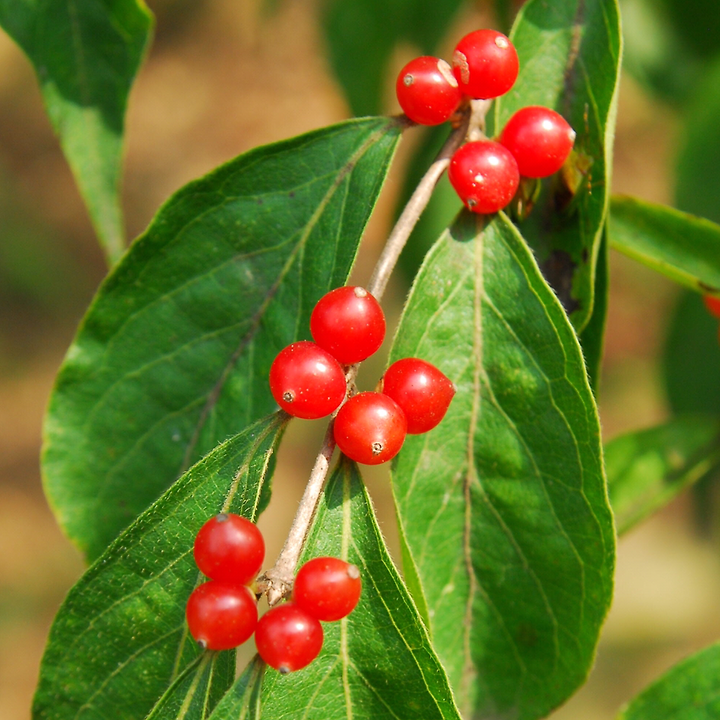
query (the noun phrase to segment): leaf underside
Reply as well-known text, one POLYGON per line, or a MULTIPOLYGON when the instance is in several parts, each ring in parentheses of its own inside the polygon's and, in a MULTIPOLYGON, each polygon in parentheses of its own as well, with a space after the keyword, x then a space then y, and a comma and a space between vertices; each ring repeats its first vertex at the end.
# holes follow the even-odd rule
POLYGON ((631 197, 615 196, 612 201, 609 222, 610 239, 613 247, 683 285, 703 294, 714 293, 720 295, 720 226, 710 221, 687 214, 666 206, 650 203, 631 197))
POLYGON ((614 560, 614 529, 603 476, 598 417, 576 337, 560 305, 513 225, 500 213, 483 229, 481 220, 464 213, 429 253, 414 285, 391 351, 391 360, 414 355, 435 364, 457 385, 456 395, 444 420, 430 434, 409 436, 391 472, 409 583, 428 618, 433 644, 447 671, 459 705, 468 717, 539 719, 567 698, 584 681, 592 663, 599 630, 611 601, 614 560))
POLYGON ((610 441, 605 447, 605 460, 610 498, 619 534, 626 532, 649 515, 669 502, 686 487, 699 480, 720 465, 720 421, 716 416, 678 416, 664 425, 623 435, 610 441))
POLYGON ((400 134, 400 123, 383 117, 351 121, 250 151, 176 193, 101 287, 61 368, 46 420, 43 465, 46 492, 63 529, 92 561, 110 541, 192 464, 224 440, 276 407, 267 383, 268 370, 277 352, 294 340, 309 338, 309 317, 315 303, 325 292, 346 282, 362 234, 381 187, 400 134))
POLYGON ((23 0, 0 0, 0 24, 23 50, 34 65, 47 111, 75 177, 110 265, 118 261, 125 249, 124 231, 120 201, 120 181, 123 150, 124 117, 131 85, 142 61, 152 28, 152 16, 144 3, 138 0, 53 0, 30 2, 23 0))

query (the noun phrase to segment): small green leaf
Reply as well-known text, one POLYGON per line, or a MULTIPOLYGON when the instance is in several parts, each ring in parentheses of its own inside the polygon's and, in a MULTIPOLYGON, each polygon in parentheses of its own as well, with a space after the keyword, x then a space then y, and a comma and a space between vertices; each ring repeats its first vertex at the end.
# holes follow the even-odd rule
POLYGON ((717 691, 720 680, 720 644, 715 644, 689 657, 672 668, 628 704, 618 716, 618 720, 716 720, 720 715, 720 696, 717 691))
POLYGON ((611 504, 615 516, 618 534, 622 534, 655 511, 668 503, 687 486, 699 480, 720 463, 720 421, 717 417, 695 416, 680 416, 661 426, 626 434, 611 440, 605 447, 605 460, 611 504))
POLYGON ((221 511, 232 511, 254 520, 266 494, 272 454, 285 425, 284 416, 275 415, 258 422, 221 446, 188 471, 171 489, 135 521, 108 549, 71 590, 53 624, 42 664, 33 710, 34 720, 62 720, 83 717, 137 720, 154 709, 157 718, 169 718, 178 705, 210 710, 219 693, 227 689, 233 675, 234 653, 220 653, 210 666, 201 662, 172 688, 172 684, 200 652, 186 631, 185 602, 201 578, 192 558, 193 539, 204 521, 221 511), (202 683, 206 688, 198 695, 202 683))
POLYGON ((222 693, 233 683, 233 663, 228 662, 228 653, 207 652, 198 655, 176 679, 147 716, 145 720, 204 720, 212 710, 222 693))
POLYGON ((539 105, 553 108, 567 119, 576 132, 575 154, 562 171, 543 181, 540 196, 532 212, 519 225, 522 234, 534 249, 546 278, 554 289, 579 332, 591 318, 597 257, 608 206, 615 113, 621 53, 619 14, 616 0, 573 0, 551 4, 543 0, 530 0, 520 11, 511 35, 520 59, 520 72, 514 88, 496 102, 495 129, 499 133, 513 113, 524 106, 539 105))
POLYGON ((720 57, 704 69, 704 74, 694 90, 692 100, 684 106, 685 118, 677 164, 677 174, 675 194, 675 204, 682 210, 720 223, 720 200, 717 189, 720 184, 720 135, 717 131, 720 121, 720 57))
POLYGON ((681 284, 703 293, 713 292, 720 293, 720 226, 710 221, 687 214, 666 206, 649 203, 635 198, 618 196, 612 199, 609 227, 610 240, 613 247, 681 284))
POLYGON ((384 117, 344 123, 246 153, 175 194, 99 290, 60 372, 47 415, 43 465, 46 491, 62 527, 91 560, 192 463, 225 439, 275 408, 266 378, 275 355, 290 342, 309 337, 309 317, 315 303, 326 291, 346 283, 362 234, 381 187, 400 134, 400 124, 384 117))
POLYGON ((458 388, 444 421, 428 434, 408 437, 393 469, 392 478, 411 586, 425 593, 417 602, 427 608, 433 644, 448 673, 460 708, 466 716, 523 720, 542 717, 566 699, 585 680, 593 660, 599 632, 611 600, 614 559, 614 530, 604 482, 597 412, 575 333, 515 227, 500 213, 482 229, 483 220, 464 212, 428 255, 414 285, 391 351, 391 361, 406 356, 420 357, 438 366, 458 388))
POLYGON ((460 5, 461 0, 361 0, 328 0, 323 7, 323 24, 331 65, 346 94, 353 113, 360 116, 382 112, 384 106, 383 97, 386 85, 385 73, 395 45, 403 39, 420 49, 421 54, 433 54, 460 5))
MULTIPOLYGON (((262 696, 262 719, 267 720, 302 717, 308 720, 375 720, 379 718, 412 718, 416 720, 460 720, 444 671, 432 649, 427 633, 407 592, 387 552, 370 503, 355 464, 343 459, 329 482, 306 547, 304 559, 320 556, 339 556, 360 568, 363 586, 360 602, 350 616, 338 622, 324 624, 325 638, 321 655, 304 670, 283 677, 273 669, 267 669, 262 696)), ((217 720, 229 720, 229 714, 217 720)))
POLYGON ((210 720, 261 720, 261 693, 266 666, 257 654, 224 697, 218 704, 210 717, 210 720))
POLYGON ((606 232, 604 233, 598 256, 595 281, 593 311, 590 320, 579 335, 579 339, 585 360, 590 385, 596 397, 598 397, 607 316, 609 293, 609 251, 606 232))
POLYGON ((76 179, 110 264, 117 261, 126 249, 119 192, 123 146, 124 117, 130 88, 142 60, 152 27, 152 16, 142 0, 46 0, 42 3, 23 0, 0 0, 0 24, 25 52, 35 68, 48 113, 76 179))
POLYGON ((718 340, 718 322, 706 309, 700 296, 696 293, 686 292, 680 295, 669 325, 662 360, 662 365, 666 394, 672 412, 676 414, 697 413, 717 415, 720 407, 720 344, 718 340))

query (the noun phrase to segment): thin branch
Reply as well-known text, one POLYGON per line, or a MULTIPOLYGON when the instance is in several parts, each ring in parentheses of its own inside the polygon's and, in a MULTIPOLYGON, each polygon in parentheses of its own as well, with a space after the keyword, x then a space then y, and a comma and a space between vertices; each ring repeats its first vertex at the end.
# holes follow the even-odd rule
MULTIPOLYGON (((367 289, 376 299, 380 300, 401 252, 420 216, 429 202, 434 188, 448 165, 453 154, 465 140, 470 130, 484 129, 484 118, 490 103, 486 101, 472 101, 431 166, 423 177, 404 209, 390 235, 375 268, 367 289)), ((287 538, 274 566, 258 577, 258 593, 267 595, 269 605, 273 606, 291 591, 296 567, 314 517, 329 470, 331 458, 335 448, 333 425, 336 412, 328 427, 321 451, 317 457, 287 538)), ((360 363, 347 367, 346 376, 348 388, 352 389, 360 363)))
POLYGON ((274 566, 263 574, 258 581, 258 588, 261 593, 266 593, 269 605, 273 606, 291 590, 296 567, 318 504, 323 487, 329 470, 330 462, 335 446, 333 431, 334 419, 328 425, 322 448, 316 459, 290 530, 283 547, 274 566))
POLYGON ((413 193, 393 229, 378 260, 371 278, 366 289, 379 301, 384 293, 388 281, 394 269, 398 259, 411 233, 431 198, 434 188, 448 166, 453 154, 465 140, 473 113, 467 112, 462 118, 461 122, 452 132, 437 157, 423 177, 413 193))

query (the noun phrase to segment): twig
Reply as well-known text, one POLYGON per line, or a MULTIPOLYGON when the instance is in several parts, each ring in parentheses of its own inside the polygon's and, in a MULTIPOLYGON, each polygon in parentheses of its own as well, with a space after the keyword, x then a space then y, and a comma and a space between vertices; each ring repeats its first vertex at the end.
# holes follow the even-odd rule
MULTIPOLYGON (((399 218, 388 239, 366 290, 380 300, 401 252, 414 227, 429 201, 435 186, 448 165, 453 154, 464 141, 470 129, 484 129, 484 119, 489 105, 487 101, 472 101, 470 107, 463 115, 438 155, 418 185, 399 218)), ((334 416, 328 427, 321 451, 317 457, 286 540, 274 566, 258 577, 258 592, 267 595, 269 605, 273 606, 289 593, 292 587, 296 566, 305 543, 329 471, 330 461, 335 448, 333 432, 334 416)), ((348 388, 352 388, 360 363, 348 367, 346 374, 348 388)))
POLYGON ((282 549, 274 566, 263 574, 258 581, 258 588, 260 592, 266 593, 269 605, 273 606, 291 590, 296 566, 307 536, 328 473, 330 462, 335 446, 332 420, 328 426, 322 448, 316 459, 290 530, 282 549))
POLYGON ((413 193, 393 229, 378 260, 371 278, 366 289, 377 299, 380 300, 399 257, 411 233, 428 203, 438 181, 448 166, 453 154, 465 140, 469 127, 474 123, 484 123, 484 118, 487 108, 477 110, 482 112, 482 120, 475 120, 476 106, 471 105, 471 109, 463 116, 462 121, 449 137, 433 163, 423 177, 413 193))

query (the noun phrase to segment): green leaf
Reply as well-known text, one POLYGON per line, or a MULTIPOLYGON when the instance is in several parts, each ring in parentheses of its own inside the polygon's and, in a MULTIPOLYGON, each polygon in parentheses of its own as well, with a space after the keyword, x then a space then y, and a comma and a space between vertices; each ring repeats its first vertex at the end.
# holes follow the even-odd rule
POLYGON ((699 294, 686 292, 680 296, 669 324, 662 360, 662 365, 666 394, 671 409, 674 414, 697 413, 717 415, 720 407, 720 345, 718 341, 718 321, 706 309, 699 294))
POLYGON ((46 421, 46 444, 43 460, 46 491, 62 527, 91 560, 192 463, 225 439, 276 407, 267 383, 268 370, 276 354, 292 341, 309 337, 309 316, 316 301, 327 291, 346 282, 363 231, 376 200, 399 137, 400 124, 390 119, 375 118, 347 122, 246 153, 175 194, 99 290, 60 372, 46 421))
POLYGON ((514 88, 496 102, 495 128, 499 132, 514 112, 527 105, 540 105, 553 108, 565 117, 577 133, 574 157, 561 172, 543 181, 540 195, 533 211, 518 226, 536 254, 543 272, 579 331, 588 323, 592 312, 596 264, 608 204, 615 114, 621 52, 619 16, 616 0, 570 0, 559 3, 548 3, 544 0, 531 0, 520 11, 511 35, 520 59, 520 72, 514 88))
POLYGON ((716 190, 720 183, 720 135, 717 131, 720 121, 720 57, 715 62, 709 65, 694 92, 692 101, 686 104, 681 146, 678 156, 675 196, 675 204, 682 210, 720 223, 720 199, 716 190))
POLYGON ((623 534, 658 509, 666 505, 686 487, 700 479, 720 463, 720 421, 717 417, 701 416, 680 416, 661 426, 625 434, 610 441, 605 447, 605 461, 611 505, 615 515, 618 534, 623 534))
POLYGON ((720 644, 715 644, 689 657, 675 666, 628 704, 618 716, 618 720, 708 720, 715 720, 720 714, 720 696, 718 692, 718 684, 720 680, 720 644))
POLYGON ((414 285, 391 351, 391 361, 406 356, 420 357, 438 366, 456 385, 457 393, 444 420, 431 433, 408 437, 391 473, 411 585, 425 594, 417 601, 427 609, 433 644, 450 677, 457 700, 465 716, 520 720, 542 717, 562 702, 585 680, 593 660, 598 634, 611 600, 614 559, 614 530, 604 482, 598 416, 577 339, 562 307, 542 277, 529 250, 513 226, 501 212, 482 229, 482 220, 465 212, 429 253, 414 285))
POLYGON ((48 113, 76 179, 110 264, 118 260, 125 248, 124 233, 119 191, 123 148, 124 117, 130 88, 144 55, 152 27, 152 16, 142 0, 48 0, 39 3, 25 0, 0 0, 0 24, 23 50, 34 65, 48 113))
POLYGON ((694 290, 705 293, 711 292, 720 293, 720 227, 714 223, 665 206, 650 203, 631 197, 616 196, 612 199, 609 227, 610 241, 614 248, 643 263, 673 280, 694 290))
POLYGON ((261 691, 266 668, 265 663, 256 655, 232 687, 218 704, 210 717, 210 720, 261 720, 261 691))
POLYGON ((233 663, 228 661, 229 657, 227 653, 206 652, 198 655, 176 679, 147 716, 145 720, 190 720, 196 718, 203 720, 208 716, 222 694, 233 682, 233 663))
MULTIPOLYGON (((185 605, 188 597, 201 578, 192 558, 193 539, 204 521, 221 511, 232 511, 254 520, 265 499, 271 456, 286 423, 282 415, 275 415, 258 422, 220 447, 188 471, 169 491, 135 521, 107 550, 72 589, 54 621, 41 667, 40 680, 33 708, 34 720, 60 720, 83 717, 137 720, 155 708, 157 718, 168 718, 182 694, 191 706, 198 701, 192 688, 210 681, 207 664, 201 662, 172 688, 172 684, 200 652, 188 634, 185 622, 185 605)), ((234 653, 221 653, 213 663, 211 692, 202 694, 200 705, 207 709, 220 691, 227 688, 233 676, 234 653)))
POLYGON ((427 633, 386 549, 369 500, 354 463, 343 460, 334 473, 326 490, 305 550, 304 559, 320 556, 337 556, 355 564, 360 570, 363 583, 362 599, 349 617, 338 622, 324 624, 325 638, 321 655, 304 670, 284 677, 268 668, 262 692, 262 720, 302 717, 308 720, 376 720, 380 718, 412 718, 416 720, 460 720, 444 671, 432 649, 427 633))
POLYGON ((606 232, 604 233, 598 257, 595 281, 593 311, 589 321, 580 334, 579 339, 585 360, 590 385, 597 398, 599 390, 602 360, 603 354, 609 295, 609 251, 606 232))
POLYGON ((462 2, 458 0, 363 0, 328 0, 323 7, 323 25, 331 66, 344 90, 353 113, 357 115, 377 114, 383 110, 383 97, 386 84, 385 73, 395 45, 404 39, 418 48, 422 54, 433 54, 462 2))

